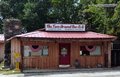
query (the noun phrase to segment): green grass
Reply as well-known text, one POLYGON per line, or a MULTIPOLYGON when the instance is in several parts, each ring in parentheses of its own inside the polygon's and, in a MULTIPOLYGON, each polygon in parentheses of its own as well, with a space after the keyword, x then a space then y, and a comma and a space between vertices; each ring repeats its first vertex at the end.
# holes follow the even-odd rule
POLYGON ((20 74, 22 72, 18 71, 17 71, 14 69, 10 70, 12 69, 2 69, 3 65, 4 67, 4 63, 3 61, 0 65, 0 74, 6 74, 4 75, 13 74, 20 74))

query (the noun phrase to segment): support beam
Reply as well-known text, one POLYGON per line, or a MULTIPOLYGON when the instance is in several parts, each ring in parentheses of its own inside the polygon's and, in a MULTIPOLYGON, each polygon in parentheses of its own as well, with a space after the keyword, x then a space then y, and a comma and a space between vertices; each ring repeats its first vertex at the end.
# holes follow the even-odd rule
POLYGON ((108 68, 111 68, 111 44, 112 46, 111 42, 108 42, 108 68))

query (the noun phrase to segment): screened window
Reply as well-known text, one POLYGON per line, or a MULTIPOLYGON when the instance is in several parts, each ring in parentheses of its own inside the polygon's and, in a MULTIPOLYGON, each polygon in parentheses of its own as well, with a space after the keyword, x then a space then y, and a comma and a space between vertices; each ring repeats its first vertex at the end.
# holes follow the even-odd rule
POLYGON ((25 57, 32 56, 48 56, 48 46, 44 46, 36 45, 32 45, 30 46, 24 46, 24 55, 25 57))
POLYGON ((100 46, 80 46, 80 55, 83 56, 96 55, 101 55, 100 46))

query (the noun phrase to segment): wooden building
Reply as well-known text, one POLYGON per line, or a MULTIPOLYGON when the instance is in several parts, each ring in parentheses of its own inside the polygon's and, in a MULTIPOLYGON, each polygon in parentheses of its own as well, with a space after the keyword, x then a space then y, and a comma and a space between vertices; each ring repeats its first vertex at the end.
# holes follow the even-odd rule
POLYGON ((103 34, 97 33, 95 32, 85 31, 85 29, 84 25, 65 24, 46 24, 46 28, 23 34, 19 35, 17 35, 11 39, 11 52, 12 58, 11 56, 12 65, 14 66, 16 61, 19 61, 20 63, 21 69, 49 69, 68 68, 88 68, 107 67, 111 67, 111 43, 117 38, 114 36, 103 34))
POLYGON ((4 35, 2 34, 0 34, 0 60, 1 62, 4 58, 4 35))

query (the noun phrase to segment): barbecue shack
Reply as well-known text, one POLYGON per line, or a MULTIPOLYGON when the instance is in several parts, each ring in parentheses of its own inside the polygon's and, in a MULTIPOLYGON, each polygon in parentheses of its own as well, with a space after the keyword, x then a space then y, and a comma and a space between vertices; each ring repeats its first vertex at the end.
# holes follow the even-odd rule
POLYGON ((41 29, 31 32, 19 35, 17 35, 11 39, 11 49, 12 55, 11 59, 12 63, 12 66, 14 66, 16 61, 19 61, 22 69, 48 69, 71 68, 88 68, 107 67, 111 67, 111 43, 117 38, 114 36, 88 31, 85 31, 85 25, 83 24, 45 24, 45 29, 41 29), (20 56, 16 58, 17 55, 19 55, 20 56))

